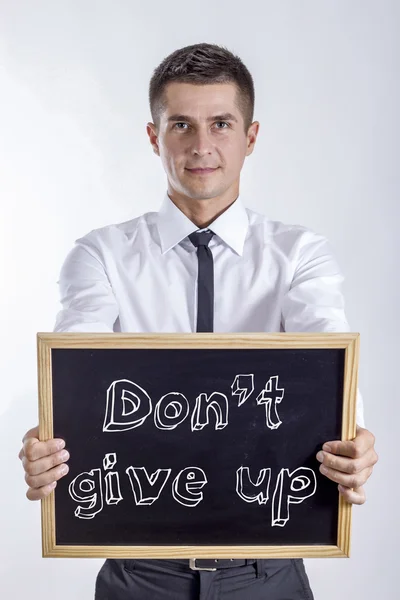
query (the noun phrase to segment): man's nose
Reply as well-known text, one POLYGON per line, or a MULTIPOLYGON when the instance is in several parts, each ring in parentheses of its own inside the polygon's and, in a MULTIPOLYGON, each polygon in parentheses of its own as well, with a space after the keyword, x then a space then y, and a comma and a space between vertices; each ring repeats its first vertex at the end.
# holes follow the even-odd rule
POLYGON ((204 129, 199 129, 194 135, 192 139, 192 144, 191 149, 193 154, 203 155, 207 154, 211 152, 213 147, 208 130, 204 129))

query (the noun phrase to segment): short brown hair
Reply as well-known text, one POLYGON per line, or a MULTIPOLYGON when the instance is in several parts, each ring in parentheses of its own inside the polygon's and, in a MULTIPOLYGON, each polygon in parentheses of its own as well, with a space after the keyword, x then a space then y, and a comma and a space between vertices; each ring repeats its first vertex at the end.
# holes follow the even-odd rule
POLYGON ((166 101, 164 93, 166 85, 171 82, 181 82, 201 85, 217 83, 234 83, 237 87, 236 104, 243 116, 246 134, 253 120, 255 95, 253 78, 248 70, 239 57, 230 52, 226 47, 214 44, 200 43, 178 49, 168 55, 154 71, 150 81, 149 90, 149 100, 152 119, 158 130, 160 117, 166 106, 166 101))

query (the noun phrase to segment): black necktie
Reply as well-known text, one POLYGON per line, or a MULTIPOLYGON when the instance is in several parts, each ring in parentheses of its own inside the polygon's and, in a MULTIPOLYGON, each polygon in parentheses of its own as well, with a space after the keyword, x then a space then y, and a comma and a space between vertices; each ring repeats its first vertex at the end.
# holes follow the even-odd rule
POLYGON ((200 232, 194 232, 188 236, 190 240, 197 249, 198 265, 198 275, 197 332, 213 332, 214 295, 214 269, 212 252, 208 247, 209 242, 214 234, 211 230, 207 230, 200 232))

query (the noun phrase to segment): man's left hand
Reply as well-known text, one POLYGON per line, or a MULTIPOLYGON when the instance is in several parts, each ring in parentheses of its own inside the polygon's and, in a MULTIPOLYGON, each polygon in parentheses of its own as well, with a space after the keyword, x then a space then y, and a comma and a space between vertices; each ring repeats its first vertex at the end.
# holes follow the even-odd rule
POLYGON ((339 483, 338 487, 340 494, 344 497, 347 502, 360 505, 365 503, 366 497, 363 486, 372 474, 373 466, 378 462, 378 456, 374 449, 375 439, 374 435, 369 431, 357 425, 356 436, 353 440, 347 441, 331 441, 324 444, 322 450, 316 456, 321 463, 320 470, 324 475, 333 481, 339 483))

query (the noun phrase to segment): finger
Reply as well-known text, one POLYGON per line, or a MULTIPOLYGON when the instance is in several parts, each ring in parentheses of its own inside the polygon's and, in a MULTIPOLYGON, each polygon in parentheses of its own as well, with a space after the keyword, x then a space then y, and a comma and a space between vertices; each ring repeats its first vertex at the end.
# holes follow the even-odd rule
POLYGON ((344 456, 352 458, 358 458, 355 443, 352 439, 348 441, 330 441, 323 445, 322 450, 336 455, 344 456))
POLYGON ((29 461, 25 455, 22 459, 22 464, 24 469, 28 475, 36 476, 46 472, 55 467, 67 461, 70 457, 70 456, 67 450, 64 449, 60 451, 43 458, 39 459, 35 461, 29 461))
POLYGON ((321 473, 331 480, 344 486, 348 488, 357 488, 363 486, 371 475, 373 468, 369 467, 363 470, 359 473, 353 474, 348 474, 340 472, 325 466, 326 465, 320 465, 319 469, 321 473))
POLYGON ((35 501, 33 500, 38 500, 42 499, 50 494, 56 486, 57 482, 56 481, 51 484, 37 489, 29 488, 26 493, 26 497, 30 500, 35 501))
POLYGON ((24 444, 26 439, 29 438, 39 438, 39 426, 35 426, 35 427, 26 432, 22 439, 22 443, 24 444))
POLYGON ((323 450, 338 455, 346 456, 352 458, 359 458, 374 446, 375 438, 372 433, 367 430, 357 426, 357 436, 352 440, 344 441, 336 440, 328 442, 323 445, 323 450))
POLYGON ((326 466, 341 472, 352 474, 358 473, 366 468, 374 465, 377 461, 377 456, 374 450, 370 449, 362 458, 351 458, 339 456, 321 451, 317 455, 317 460, 326 466))
POLYGON ((36 489, 46 486, 60 479, 68 473, 69 469, 68 465, 65 463, 38 475, 30 475, 29 473, 25 473, 25 480, 29 487, 36 489))
POLYGON ((57 438, 46 441, 40 441, 36 438, 26 438, 23 448, 23 452, 25 457, 30 461, 34 461, 46 456, 48 456, 62 449, 65 445, 65 441, 57 438))
POLYGON ((346 501, 352 504, 361 505, 366 502, 366 494, 364 489, 362 486, 358 488, 352 489, 354 490, 339 485, 338 487, 340 494, 344 497, 346 501))
POLYGON ((37 426, 33 428, 26 432, 22 439, 23 446, 22 447, 18 455, 18 456, 21 461, 24 455, 24 444, 27 439, 32 437, 33 438, 37 439, 39 436, 39 426, 37 426))

